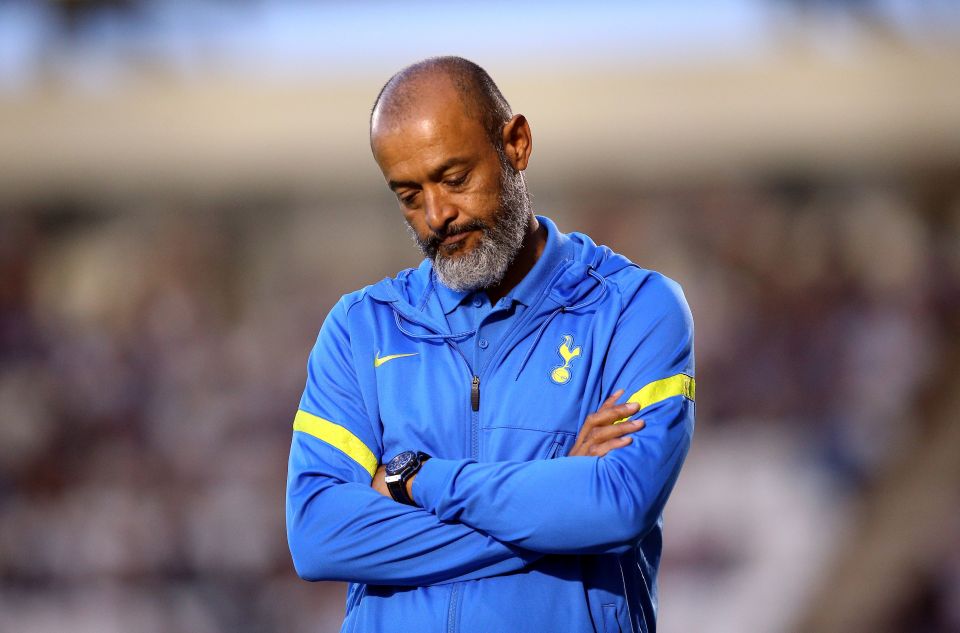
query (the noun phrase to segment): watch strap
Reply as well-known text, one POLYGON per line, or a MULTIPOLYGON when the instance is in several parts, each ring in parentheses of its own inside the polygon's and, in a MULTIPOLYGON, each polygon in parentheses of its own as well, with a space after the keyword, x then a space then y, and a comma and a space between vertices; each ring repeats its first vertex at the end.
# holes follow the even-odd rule
POLYGON ((386 477, 387 487, 394 501, 408 505, 416 505, 407 492, 407 488, 406 483, 409 477, 404 477, 403 473, 386 477))
POLYGON ((416 504, 407 491, 407 483, 421 468, 423 464, 431 456, 419 450, 416 454, 416 459, 399 473, 385 476, 385 482, 392 498, 396 501, 407 505, 416 506, 416 504))

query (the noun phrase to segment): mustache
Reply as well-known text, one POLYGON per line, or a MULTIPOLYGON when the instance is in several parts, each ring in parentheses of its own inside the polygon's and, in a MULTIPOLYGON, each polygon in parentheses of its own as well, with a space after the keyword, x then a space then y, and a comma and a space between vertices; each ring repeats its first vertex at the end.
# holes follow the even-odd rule
POLYGON ((440 232, 434 232, 429 237, 422 241, 422 246, 430 255, 435 255, 444 239, 464 233, 478 230, 484 231, 488 228, 485 222, 478 219, 473 220, 456 226, 451 226, 440 232))

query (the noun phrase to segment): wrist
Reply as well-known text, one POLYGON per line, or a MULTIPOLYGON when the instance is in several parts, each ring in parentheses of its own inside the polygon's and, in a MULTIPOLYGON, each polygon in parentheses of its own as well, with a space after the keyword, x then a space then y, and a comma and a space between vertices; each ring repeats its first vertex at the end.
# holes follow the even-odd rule
POLYGON ((385 483, 392 499, 400 503, 416 506, 412 496, 412 482, 424 463, 431 457, 423 452, 405 451, 400 453, 388 462, 385 468, 385 483))
POLYGON ((416 478, 419 474, 419 470, 418 472, 412 474, 406 482, 406 489, 408 497, 412 502, 414 500, 413 493, 413 483, 416 478))

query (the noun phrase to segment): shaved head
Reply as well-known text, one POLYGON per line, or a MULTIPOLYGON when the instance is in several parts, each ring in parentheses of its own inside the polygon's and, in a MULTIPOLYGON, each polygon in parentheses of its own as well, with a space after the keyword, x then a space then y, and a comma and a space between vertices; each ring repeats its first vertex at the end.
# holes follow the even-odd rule
POLYGON ((425 102, 429 102, 447 89, 452 88, 467 115, 480 123, 493 145, 498 149, 503 147, 502 131, 504 125, 513 117, 510 106, 490 76, 478 65, 461 57, 448 56, 429 58, 406 67, 395 74, 385 84, 378 95, 371 112, 371 135, 376 127, 396 124, 416 115, 425 102))

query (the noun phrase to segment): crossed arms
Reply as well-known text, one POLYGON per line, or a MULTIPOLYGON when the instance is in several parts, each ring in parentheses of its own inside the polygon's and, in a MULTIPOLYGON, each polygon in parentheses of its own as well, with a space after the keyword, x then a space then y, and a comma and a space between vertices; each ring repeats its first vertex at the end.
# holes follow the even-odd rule
MULTIPOLYGON (((628 435, 644 427, 643 420, 632 420, 622 424, 617 423, 635 414, 639 409, 639 402, 628 402, 617 405, 617 401, 625 392, 621 389, 607 398, 598 411, 588 416, 578 434, 569 456, 585 456, 602 457, 612 450, 628 444, 633 440, 628 435)), ((371 484, 376 491, 388 498, 393 498, 385 482, 385 465, 379 465, 371 484)), ((412 486, 417 474, 414 474, 406 483, 408 497, 412 498, 412 486)))
MULTIPOLYGON (((587 418, 569 457, 529 462, 478 463, 472 460, 430 459, 411 486, 412 497, 421 507, 402 506, 381 493, 376 464, 389 456, 372 456, 362 464, 329 442, 306 433, 293 433, 287 496, 288 541, 298 573, 307 580, 332 579, 364 583, 419 586, 499 575, 521 569, 544 554, 619 552, 635 545, 658 519, 688 449, 693 425, 692 393, 685 392, 649 401, 650 387, 667 380, 692 385, 692 324, 681 294, 663 280, 648 292, 659 293, 658 311, 624 309, 617 327, 634 341, 633 346, 613 345, 607 359, 611 383, 640 389, 631 398, 635 403, 616 405, 620 392, 611 395, 598 411, 587 418), (646 425, 611 424, 639 411, 646 425)), ((307 392, 300 408, 345 418, 362 404, 349 356, 349 337, 340 303, 324 324, 318 343, 323 363, 310 359, 307 392), (312 386, 325 400, 308 397, 312 386)))

